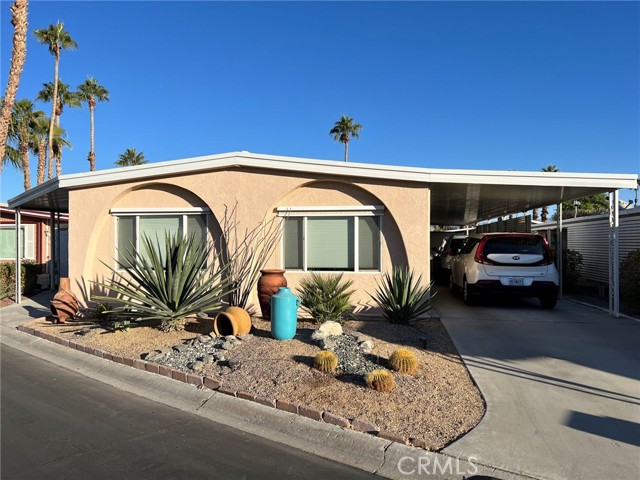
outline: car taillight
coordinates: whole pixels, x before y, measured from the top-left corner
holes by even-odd
[[[485,243],[486,245],[487,237],[483,237],[479,243],[474,256],[474,261],[477,263],[489,265],[495,265],[495,262],[492,261],[487,258],[483,255],[483,250]]]
[[[541,236],[543,242],[545,253],[544,257],[541,261],[536,263],[535,265],[549,265],[553,264],[552,252],[549,244],[546,238],[547,237]]]

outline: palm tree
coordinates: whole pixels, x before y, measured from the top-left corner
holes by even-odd
[[[51,54],[54,55],[54,74],[52,104],[52,111],[49,124],[48,147],[49,169],[49,179],[52,179],[52,167],[51,163],[53,156],[53,152],[54,122],[58,105],[58,100],[57,102],[59,75],[58,75],[60,56],[62,49],[73,49],[77,48],[77,44],[66,30],[64,30],[64,24],[58,20],[56,25],[50,24],[48,29],[38,29],[34,32],[37,38],[38,42],[47,45]],[[57,166],[57,170],[61,170],[61,166]]]
[[[67,139],[65,128],[56,126],[53,131],[52,147],[52,151],[54,158],[56,161],[56,166],[57,168],[56,173],[57,177],[61,175],[61,164],[62,152],[63,148],[69,148],[73,146]]]
[[[63,82],[60,78],[58,82],[57,101],[58,105],[55,111],[55,125],[60,127],[60,118],[63,113],[65,105],[73,108],[77,107],[81,107],[81,102],[78,93],[71,91],[69,85]],[[52,82],[43,83],[43,89],[38,94],[35,101],[51,102],[53,98],[54,85]]]
[[[38,156],[37,171],[37,184],[39,185],[43,183],[45,179],[48,131],[49,119],[47,116],[43,115],[43,116],[35,120],[31,133],[31,150]]]
[[[30,168],[29,162],[32,133],[38,119],[44,116],[44,112],[34,109],[33,103],[27,99],[22,99],[15,102],[8,131],[8,139],[13,149],[17,151],[20,164],[23,170],[24,180],[24,190],[31,189]],[[10,145],[7,145],[7,152],[4,154],[8,157],[8,161],[15,164],[17,160],[15,153],[8,153]]]
[[[543,172],[559,172],[559,168],[557,168],[557,166],[553,164],[550,164],[545,167],[542,167],[541,170]],[[542,207],[541,216],[541,220],[542,222],[546,222],[548,218],[548,208],[549,207],[546,206]]]
[[[131,149],[127,149],[124,153],[119,155],[119,160],[115,162],[115,165],[119,167],[123,167],[140,165],[148,163],[144,156],[143,152],[137,153],[135,148]]]
[[[342,115],[339,121],[335,122],[334,126],[329,132],[333,137],[334,140],[345,144],[345,152],[344,161],[348,162],[348,148],[351,137],[358,139],[362,126],[359,124],[354,123],[353,117]]]
[[[5,162],[5,150],[11,115],[13,109],[21,75],[26,57],[26,39],[28,24],[27,20],[28,16],[28,0],[16,0],[10,8],[12,12],[12,18],[11,22],[14,28],[12,53],[7,83],[4,99],[2,103],[2,110],[0,116],[0,160],[0,173]]]
[[[95,171],[94,130],[94,113],[97,101],[109,101],[109,92],[102,86],[98,84],[96,79],[92,77],[88,77],[83,84],[78,86],[78,95],[81,101],[85,102],[88,104],[90,112],[90,151],[88,155],[88,160],[90,163],[90,171]]]
[[[82,106],[77,92],[71,91],[68,84],[65,84],[60,78],[58,82],[57,101],[57,107],[55,111],[55,125],[54,129],[60,127],[60,119],[66,105],[73,108]],[[36,101],[52,102],[53,98],[54,85],[51,81],[43,84],[43,89],[37,94]],[[62,158],[61,153],[59,158],[54,155],[56,162],[56,170],[58,176],[61,172],[61,166]],[[50,160],[49,169],[49,178],[52,177],[53,162]]]

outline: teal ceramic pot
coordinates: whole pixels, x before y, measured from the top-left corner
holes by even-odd
[[[271,332],[274,339],[281,340],[288,340],[294,338],[297,326],[297,311],[300,305],[300,299],[293,294],[289,288],[285,287],[281,287],[276,294],[271,297]]]

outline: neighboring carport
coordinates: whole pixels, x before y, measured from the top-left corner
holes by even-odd
[[[617,207],[617,189],[637,187],[637,175],[625,174],[598,174],[555,172],[535,172],[468,170],[449,170],[352,163],[256,154],[245,152],[232,153],[150,164],[140,166],[60,176],[9,200],[9,206],[17,209],[24,208],[69,213],[69,191],[87,184],[97,185],[120,181],[129,175],[148,180],[176,172],[195,174],[199,172],[228,168],[260,168],[284,172],[302,172],[307,175],[329,176],[343,182],[360,179],[390,180],[407,182],[407,185],[420,184],[429,186],[428,207],[431,225],[472,225],[479,221],[529,210],[603,192],[611,192],[611,230],[610,255],[612,267],[611,278],[611,297],[612,313],[618,316],[617,295]],[[426,232],[425,255],[430,251],[428,232]],[[560,262],[562,252],[558,249]]]

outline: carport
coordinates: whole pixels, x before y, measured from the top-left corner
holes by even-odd
[[[351,163],[256,154],[245,152],[232,153],[150,164],[141,166],[79,174],[63,175],[38,186],[9,200],[9,206],[15,209],[18,224],[21,207],[59,213],[69,213],[69,191],[85,184],[107,184],[127,175],[147,179],[176,172],[190,173],[227,168],[264,168],[285,172],[301,172],[308,176],[332,177],[345,184],[358,179],[368,179],[401,181],[428,187],[427,199],[431,225],[473,225],[477,222],[511,214],[523,213],[535,208],[556,204],[560,210],[562,202],[610,191],[609,263],[610,267],[610,314],[619,317],[618,292],[618,189],[637,188],[637,174],[600,174],[557,172],[532,172],[417,168],[386,165]],[[561,272],[562,245],[557,245],[558,268]],[[20,301],[19,282],[16,282],[16,301]],[[431,248],[427,236],[426,253]],[[562,221],[559,215],[558,226],[561,232]],[[20,254],[18,250],[17,261],[19,271]]]

